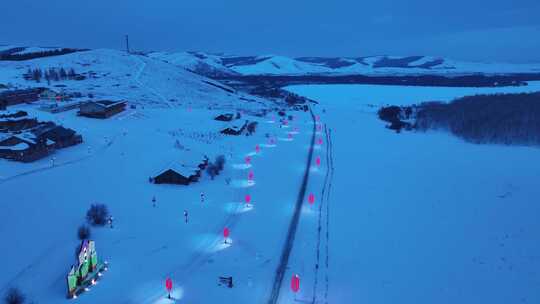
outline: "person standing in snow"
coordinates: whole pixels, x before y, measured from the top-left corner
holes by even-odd
[[[185,223],[187,224],[188,222],[188,211],[186,210],[184,210]]]
[[[156,199],[154,195],[152,199],[153,207],[156,207]]]
[[[205,196],[203,192],[202,191],[200,196],[201,198],[201,203],[204,203],[205,199]]]
[[[114,219],[111,215],[108,219],[108,223],[109,223],[111,230],[113,227],[113,223]]]

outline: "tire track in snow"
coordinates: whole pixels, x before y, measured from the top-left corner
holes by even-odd
[[[200,243],[195,249],[193,254],[189,257],[187,261],[180,265],[175,266],[172,270],[163,275],[163,280],[168,277],[172,278],[175,281],[180,282],[180,285],[184,285],[192,274],[199,269],[214,256],[221,252],[220,250],[212,251],[207,250],[216,247],[222,242],[218,237],[211,239],[207,239]],[[210,234],[214,234],[219,235],[222,231],[224,227],[234,228],[241,218],[241,213],[239,212],[243,205],[239,203],[236,206],[227,217],[218,224],[207,231]],[[139,299],[134,302],[132,298],[123,303],[126,303],[154,303],[163,297],[162,287],[155,286],[149,296],[142,300]],[[232,192],[239,191],[241,190],[235,190]]]
[[[143,84],[140,79],[143,72],[146,68],[147,67],[147,63],[142,59],[138,56],[134,57],[136,58],[140,61],[142,65],[140,69],[138,70],[136,75],[135,77],[135,81],[138,85],[142,87],[151,93],[156,96],[170,108],[172,108],[171,104],[163,95],[153,88],[148,86],[148,85]]]
[[[90,154],[74,159],[66,161],[61,163],[57,163],[53,166],[46,166],[40,167],[27,171],[23,172],[7,177],[0,177],[0,184],[6,183],[15,179],[34,174],[50,170],[81,162],[91,158],[96,155],[100,153],[105,151],[114,144],[115,140],[120,136],[118,134],[113,137],[105,144],[98,149],[96,149],[94,153]]]
[[[325,273],[325,294],[324,292],[325,303],[328,304],[329,284],[329,249],[330,251],[329,242],[329,237],[330,207],[330,196],[332,188],[334,172],[334,168],[333,143],[331,135],[333,130],[329,129],[327,135],[327,139],[329,148],[330,158],[329,156],[330,161],[329,165],[330,177],[328,187],[326,202],[326,243],[325,252],[326,256],[325,263],[326,272]]]
[[[303,179],[297,198],[293,215],[289,227],[286,239],[278,266],[276,270],[273,285],[268,304],[276,304],[278,299],[291,252],[293,246],[296,233],[306,190],[313,156],[313,149],[315,141],[316,125],[315,115],[310,108],[310,112],[313,122],[313,126],[312,135],[308,157]]]
[[[321,265],[320,261],[321,253],[321,242],[323,215],[324,210],[323,209],[325,203],[328,204],[327,200],[326,195],[328,189],[328,185],[330,169],[330,157],[329,153],[330,147],[328,139],[328,130],[325,124],[326,150],[326,164],[327,168],[323,185],[321,192],[321,198],[318,210],[317,240],[316,251],[316,262],[314,266],[314,279],[312,300],[311,303],[315,304],[317,300],[317,292],[319,280],[319,270]]]

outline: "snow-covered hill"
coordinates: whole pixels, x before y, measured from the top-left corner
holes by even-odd
[[[148,54],[148,57],[158,59],[171,64],[181,67],[199,74],[213,77],[220,76],[235,75],[239,74],[223,65],[221,56],[199,52],[180,52],[176,53],[160,52],[153,52]]]
[[[233,107],[243,97],[253,101],[258,99],[251,96],[246,96],[218,82],[151,57],[132,55],[119,51],[107,49],[98,49],[78,52],[66,55],[41,58],[22,61],[0,61],[0,83],[14,88],[37,87],[48,87],[57,91],[61,90],[68,93],[79,92],[85,97],[90,94],[97,98],[109,98],[120,97],[136,105],[164,107],[184,106],[201,107],[211,106],[225,108]],[[23,76],[29,69],[39,68],[43,70],[62,67],[68,69],[73,68],[77,74],[85,76],[85,80],[54,81],[49,84],[43,79],[39,83],[32,81],[25,80]]]
[[[236,73],[243,75],[348,75],[356,74],[371,75],[412,75],[423,74],[452,75],[480,73],[493,74],[524,73],[540,73],[540,64],[518,64],[496,63],[467,62],[429,56],[379,56],[357,57],[307,57],[293,58],[272,55],[252,56],[213,55],[200,52],[183,52],[181,53],[151,53],[150,56],[160,58],[204,75],[230,75]]]

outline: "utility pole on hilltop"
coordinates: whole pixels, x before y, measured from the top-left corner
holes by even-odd
[[[125,35],[126,47],[127,54],[128,53],[130,53],[129,43],[129,39],[128,35]]]

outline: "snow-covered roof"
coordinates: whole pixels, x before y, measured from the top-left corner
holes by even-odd
[[[197,173],[198,170],[200,170],[198,167],[194,166],[190,166],[184,165],[178,162],[172,162],[164,169],[156,175],[160,175],[169,170],[172,170],[181,175],[185,177],[189,177]]]
[[[0,149],[6,150],[21,151],[25,150],[29,148],[29,146],[28,144],[23,142],[12,146],[0,146]]]
[[[20,121],[25,120],[30,118],[26,116],[22,116],[24,117],[14,117],[0,118],[0,122],[6,122],[10,121],[14,122],[16,121]]]
[[[98,105],[102,106],[106,108],[109,108],[119,104],[121,104],[127,102],[122,100],[120,101],[113,101],[105,100],[102,100],[98,101],[94,101],[92,102]]]
[[[36,144],[36,136],[32,133],[28,132],[24,132],[24,133],[13,135],[16,137],[24,141],[29,142],[33,144]]]
[[[163,163],[161,167],[158,167],[157,176],[165,172],[170,169],[186,177],[188,177],[194,174],[199,170],[198,166],[203,163],[206,159],[204,154],[200,152],[194,151],[189,151],[183,150],[178,159],[180,160],[176,160]]]

